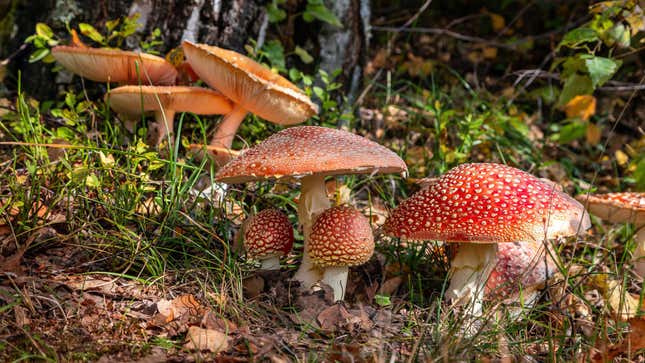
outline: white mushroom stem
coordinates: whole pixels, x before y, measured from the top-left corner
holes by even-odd
[[[232,111],[226,115],[224,117],[211,141],[210,145],[216,147],[221,147],[227,149],[231,149],[232,144],[237,131],[240,125],[248,113],[248,111],[239,104],[234,107]],[[228,155],[223,155],[226,160],[218,160],[222,157],[214,156],[218,162],[224,162],[228,161]]]
[[[470,305],[470,314],[474,316],[481,316],[485,286],[491,271],[495,267],[497,259],[497,243],[461,243],[457,253],[451,264],[451,281],[445,296],[453,303],[459,305]]]
[[[309,288],[322,278],[322,273],[319,269],[315,267],[309,255],[309,243],[311,230],[315,217],[327,209],[331,207],[331,203],[327,197],[324,176],[318,175],[313,175],[302,178],[301,183],[301,193],[298,206],[298,213],[299,221],[303,228],[304,242],[304,247],[302,263],[293,278],[301,283],[303,287]]]
[[[261,264],[261,269],[264,270],[279,270],[280,268],[280,260],[278,256],[273,256],[268,258],[260,260]]]
[[[635,273],[642,278],[645,278],[645,224],[641,225],[636,225],[637,231],[634,237],[634,240],[636,244],[636,248],[632,256],[634,264]]]
[[[155,122],[154,126],[157,132],[157,138],[154,144],[159,145],[168,135],[172,135],[173,130],[174,126],[174,121],[175,111],[166,108],[155,112]],[[170,145],[172,142],[172,136],[169,143]]]
[[[344,300],[345,290],[346,290],[349,267],[345,266],[326,267],[321,281],[332,287],[334,296],[334,301],[339,301]]]

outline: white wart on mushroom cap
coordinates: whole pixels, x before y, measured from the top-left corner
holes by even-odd
[[[266,209],[250,217],[243,225],[244,246],[248,257],[260,260],[262,263],[262,269],[271,270],[280,268],[279,258],[289,253],[292,247],[294,240],[293,228],[286,214],[276,209]]]
[[[343,300],[347,283],[348,267],[364,264],[372,256],[374,249],[374,242],[373,233],[368,219],[357,210],[347,206],[338,206],[326,210],[318,216],[313,224],[310,236],[309,255],[314,264],[325,271],[321,280],[333,288],[335,300]]]
[[[177,75],[175,67],[163,58],[153,55],[139,52],[125,51],[116,49],[90,48],[67,46],[57,46],[52,49],[52,54],[59,64],[71,72],[91,80],[99,82],[116,82],[124,84],[174,85]]]
[[[279,179],[285,177],[296,177],[301,179],[301,192],[298,204],[299,221],[303,226],[305,251],[302,264],[294,277],[307,287],[320,280],[320,273],[310,260],[308,253],[311,227],[314,217],[331,207],[326,192],[324,178],[329,175],[365,174],[386,173],[403,173],[408,171],[405,163],[394,153],[383,146],[357,135],[341,130],[312,126],[291,127],[275,134],[231,161],[220,169],[215,177],[217,181],[228,183],[241,183],[269,179]]]
[[[641,192],[623,192],[621,193],[614,193],[582,195],[577,196],[576,199],[588,207],[590,213],[595,215],[606,221],[613,223],[633,223],[636,229],[636,233],[633,240],[636,242],[636,248],[632,257],[636,274],[645,278],[645,193]]]
[[[213,90],[199,87],[175,86],[123,86],[111,90],[108,96],[110,106],[119,113],[132,116],[154,111],[156,120],[156,144],[159,145],[168,135],[172,135],[175,112],[190,112],[202,115],[225,114],[232,110],[232,102],[218,92]]]
[[[283,77],[273,72],[268,68],[239,53],[214,46],[184,41],[182,45],[187,59],[195,73],[211,87],[217,89],[237,104],[234,111],[227,115],[218,128],[211,145],[230,148],[236,131],[248,112],[253,113],[264,119],[280,125],[291,125],[301,123],[318,112],[317,106],[313,103],[305,93]]]
[[[393,236],[415,240],[440,240],[448,242],[464,242],[452,263],[452,279],[447,294],[450,299],[459,302],[473,302],[474,314],[480,314],[485,281],[496,262],[497,242],[540,241],[561,236],[570,236],[590,228],[590,221],[581,204],[569,196],[557,190],[554,186],[518,169],[499,164],[482,163],[478,164],[464,164],[452,169],[427,188],[422,190],[400,204],[393,212],[384,225],[384,231]]]

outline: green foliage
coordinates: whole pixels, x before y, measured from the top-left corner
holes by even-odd
[[[306,6],[304,11],[302,14],[302,18],[307,22],[311,22],[318,20],[332,25],[338,27],[342,27],[340,20],[327,8],[322,0],[307,0]],[[268,4],[266,8],[270,24],[271,23],[278,23],[286,19],[287,15],[286,11],[280,8],[280,5],[285,4],[286,0],[272,0],[272,2]]]
[[[55,35],[52,29],[46,23],[37,23],[35,30],[35,34],[31,35],[25,39],[25,43],[31,43],[36,48],[30,56],[29,61],[31,63],[37,62],[42,60],[43,62],[48,63],[54,62],[54,59],[49,49],[59,44],[60,40]]]

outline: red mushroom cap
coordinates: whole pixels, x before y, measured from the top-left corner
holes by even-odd
[[[266,209],[251,217],[244,225],[244,244],[247,254],[252,258],[262,259],[277,256],[285,255],[291,250],[294,239],[293,228],[286,215],[278,209]]]
[[[519,242],[509,243],[498,244],[497,261],[495,268],[491,271],[484,290],[489,299],[497,297],[505,298],[520,293],[520,288],[526,291],[537,288],[541,288],[547,279],[557,270],[557,266],[548,252],[545,252],[544,243],[532,241],[520,243]]]
[[[272,178],[280,178],[286,176],[333,175],[406,172],[407,168],[404,162],[395,153],[383,146],[360,136],[342,130],[313,126],[290,127],[273,135],[229,162],[220,169],[215,177],[217,181],[228,183],[242,183],[257,180]]]
[[[326,210],[318,216],[313,225],[310,237],[309,253],[315,265],[320,267],[343,266],[351,266],[360,265],[368,261],[374,250],[374,240],[372,230],[368,219],[357,210],[347,206],[338,206]]]
[[[415,240],[441,240],[449,242],[466,242],[481,243],[527,241],[533,241],[577,234],[578,229],[585,230],[590,227],[590,221],[581,204],[569,196],[557,190],[553,186],[521,170],[504,165],[489,163],[463,164],[449,171],[427,189],[422,190],[403,202],[392,213],[384,225],[384,231],[391,235]]]

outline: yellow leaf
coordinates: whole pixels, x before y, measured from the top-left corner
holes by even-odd
[[[591,95],[579,95],[574,97],[564,106],[564,110],[566,114],[567,118],[575,118],[577,117],[583,120],[588,120],[591,116],[595,114],[596,110],[596,99]]]
[[[591,145],[594,145],[599,143],[601,138],[601,129],[596,125],[592,123],[588,123],[587,125],[586,132],[586,142]]]
[[[506,24],[505,23],[505,19],[501,15],[494,13],[489,13],[492,25],[494,31],[498,32],[504,29]]]
[[[615,158],[618,164],[618,165],[622,166],[626,165],[629,160],[629,156],[621,150],[617,150],[615,153]]]
[[[496,47],[484,47],[482,51],[482,54],[484,58],[489,59],[496,59],[498,50]]]

